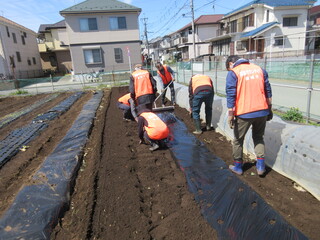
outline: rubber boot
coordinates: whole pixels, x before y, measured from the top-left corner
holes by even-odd
[[[211,115],[207,114],[206,115],[206,130],[209,131],[211,130],[211,125],[212,115],[210,114]]]
[[[229,169],[233,172],[239,175],[242,175],[243,174],[242,165],[242,160],[234,160],[234,165],[229,165]]]
[[[154,151],[158,149],[159,149],[159,145],[156,143],[152,143],[152,145],[149,149],[150,151]]]
[[[265,163],[264,158],[257,158],[256,167],[258,175],[260,175],[260,176],[264,174],[266,170],[265,169]]]
[[[201,125],[200,119],[194,119],[194,124],[196,129],[193,133],[198,135],[201,134],[202,134]]]

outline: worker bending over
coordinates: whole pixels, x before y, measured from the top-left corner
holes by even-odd
[[[152,146],[148,149],[151,151],[154,151],[165,144],[165,142],[164,142],[167,138],[169,134],[169,129],[165,123],[154,113],[150,111],[146,110],[139,115],[137,120],[138,124],[138,133],[140,140],[140,144],[144,143],[148,143]]]
[[[128,93],[118,99],[117,105],[119,109],[123,110],[123,119],[128,121],[132,120],[136,120],[135,119],[137,116],[135,109],[135,105],[130,93]]]
[[[189,111],[192,116],[194,120],[194,124],[196,129],[193,133],[196,134],[200,134],[202,133],[200,117],[200,112],[201,106],[204,101],[205,105],[206,130],[211,130],[212,108],[214,93],[212,81],[210,77],[205,75],[197,74],[190,79],[189,85],[189,101],[190,109]]]
[[[173,81],[175,80],[174,77],[174,73],[172,69],[168,66],[167,65],[163,65],[159,62],[157,62],[156,65],[158,76],[161,78],[163,86],[164,91],[162,97],[162,106],[165,106],[165,98],[168,85],[170,87],[171,95],[171,101],[172,105],[175,105],[175,93]]]

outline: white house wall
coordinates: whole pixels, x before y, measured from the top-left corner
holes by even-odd
[[[79,15],[67,15],[65,16],[67,28],[69,39],[70,44],[81,44],[90,42],[90,43],[113,42],[121,41],[123,38],[126,41],[135,40],[139,40],[138,14],[127,14],[116,14],[86,15],[83,14]],[[98,30],[96,31],[80,32],[79,18],[96,18],[97,20]],[[110,30],[109,23],[109,17],[126,17],[127,29],[121,30]]]

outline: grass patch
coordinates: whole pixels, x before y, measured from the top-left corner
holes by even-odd
[[[19,90],[21,89],[18,90],[15,92],[10,93],[10,95],[21,95],[30,93],[26,90]]]

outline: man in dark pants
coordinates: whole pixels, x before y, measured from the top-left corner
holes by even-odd
[[[159,62],[157,62],[156,65],[158,75],[161,79],[163,84],[164,92],[162,96],[162,106],[166,105],[165,104],[166,91],[167,91],[166,87],[169,86],[171,93],[171,101],[174,106],[175,104],[175,97],[174,82],[173,84],[174,78],[174,73],[172,69],[169,66],[163,65]]]
[[[130,83],[129,90],[131,94],[131,98],[134,99],[137,106],[137,111],[141,113],[141,109],[149,109],[151,112],[153,103],[156,97],[157,88],[156,87],[156,82],[150,73],[146,70],[142,69],[142,65],[141,64],[137,64],[136,66],[135,64],[135,70],[130,77]]]
[[[131,97],[131,95],[132,94],[128,93],[118,99],[117,105],[119,109],[123,110],[123,119],[128,121],[133,120],[137,117],[135,110],[135,107],[134,102]]]
[[[207,131],[211,129],[212,109],[213,100],[214,96],[214,91],[212,81],[210,77],[203,75],[197,74],[192,77],[189,83],[189,97],[190,113],[192,113],[196,130],[192,133],[197,134],[201,134],[202,132],[201,128],[200,113],[200,109],[203,102],[205,103],[205,109],[206,127]]]
[[[267,72],[257,65],[250,63],[248,59],[243,59],[237,56],[229,56],[226,62],[226,67],[229,72],[228,73],[226,81],[226,89],[228,113],[228,123],[231,129],[234,129],[233,151],[234,165],[230,165],[229,168],[235,173],[241,175],[243,172],[242,168],[243,162],[243,144],[245,136],[251,125],[252,127],[252,136],[254,144],[254,149],[256,156],[256,166],[258,175],[263,175],[265,172],[265,164],[264,160],[265,156],[264,133],[267,120],[270,120],[272,112],[271,110],[272,94]]]

